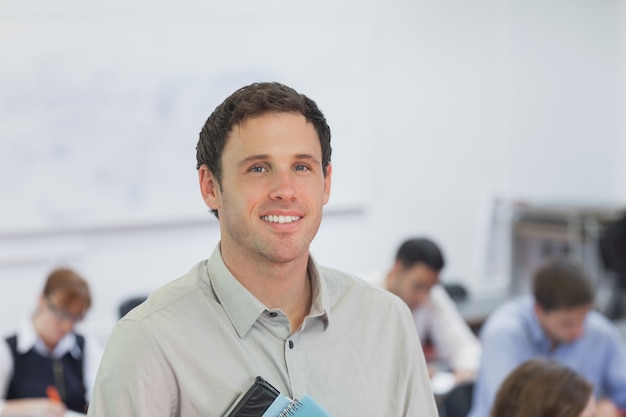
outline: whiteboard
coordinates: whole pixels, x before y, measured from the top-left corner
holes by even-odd
[[[326,116],[333,134],[333,185],[329,207],[356,207],[365,203],[366,172],[374,171],[368,159],[371,130],[371,65],[365,26],[348,22],[334,22],[322,28],[302,20],[277,18],[273,24],[237,19],[220,23],[186,19],[139,21],[126,19],[6,18],[0,22],[0,81],[0,211],[0,233],[10,233],[115,226],[142,223],[174,222],[211,217],[200,196],[195,165],[195,148],[200,129],[216,105],[237,88],[255,81],[280,81],[315,99]]]

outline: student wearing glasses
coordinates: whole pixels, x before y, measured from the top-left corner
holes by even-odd
[[[43,291],[38,300],[36,309],[31,318],[21,323],[15,334],[8,337],[0,345],[0,417],[17,416],[58,417],[72,415],[76,413],[86,413],[92,381],[95,377],[100,356],[95,342],[86,341],[85,337],[75,332],[75,325],[83,319],[91,305],[91,299],[89,287],[85,279],[74,271],[66,268],[60,268],[52,271],[48,277]]]

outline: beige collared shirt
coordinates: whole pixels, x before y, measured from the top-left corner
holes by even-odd
[[[197,264],[189,273],[157,290],[142,304],[119,322],[108,343],[98,374],[89,413],[90,417],[149,416],[222,417],[242,392],[246,391],[258,374],[288,397],[311,396],[335,417],[394,416],[436,416],[437,412],[424,359],[409,310],[400,299],[355,277],[331,269],[318,267],[311,258],[308,267],[312,283],[313,301],[310,313],[296,332],[292,333],[286,316],[279,310],[269,310],[234,278],[223,263],[218,245],[209,260]]]

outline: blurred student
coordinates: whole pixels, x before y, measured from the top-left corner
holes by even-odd
[[[569,368],[547,358],[534,358],[522,363],[507,376],[498,390],[490,416],[495,417],[596,417],[596,405],[592,384],[577,373]]]
[[[483,355],[475,385],[471,417],[484,417],[488,416],[498,389],[505,378],[512,370],[526,360],[537,357],[548,357],[576,371],[594,386],[596,399],[608,404],[612,403],[612,407],[599,407],[597,413],[599,417],[606,415],[615,416],[615,412],[603,413],[615,408],[626,409],[626,351],[617,329],[607,318],[592,309],[594,295],[591,283],[581,266],[574,261],[562,258],[554,258],[547,261],[538,268],[533,277],[533,294],[510,301],[493,312],[482,327],[480,337],[483,348]]]
[[[436,243],[426,238],[413,238],[405,241],[399,246],[393,266],[380,281],[384,280],[384,287],[401,298],[411,310],[417,332],[423,345],[427,343],[432,346],[423,346],[426,353],[433,347],[432,358],[444,362],[454,373],[458,382],[474,379],[479,363],[481,351],[479,342],[457,309],[455,304],[439,281],[441,271],[445,265],[443,253]]]
[[[219,219],[220,241],[208,259],[199,261],[188,273],[151,293],[147,300],[122,317],[108,341],[98,374],[89,413],[92,417],[161,416],[189,416],[222,417],[237,399],[260,376],[291,399],[308,395],[336,417],[378,416],[393,417],[436,417],[437,413],[424,358],[407,309],[398,298],[349,274],[318,265],[308,250],[322,219],[323,206],[329,201],[332,177],[330,131],[326,119],[313,100],[280,83],[255,83],[237,90],[213,111],[202,128],[196,154],[200,189],[203,200]]]
[[[91,297],[89,287],[85,279],[73,270],[66,268],[59,268],[52,271],[48,277],[42,293],[38,298],[36,310],[32,317],[21,324],[14,335],[9,336],[0,346],[0,417],[17,416],[60,417],[68,414],[68,410],[78,413],[87,413],[90,392],[100,357],[94,342],[87,343],[85,337],[75,332],[75,325],[83,320],[91,305]]]

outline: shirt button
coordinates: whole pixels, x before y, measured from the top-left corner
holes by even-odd
[[[277,317],[278,313],[273,311],[269,313],[269,316],[273,318],[276,317]]]
[[[293,341],[290,340],[289,343],[289,348],[292,349],[293,349],[294,345]]]

